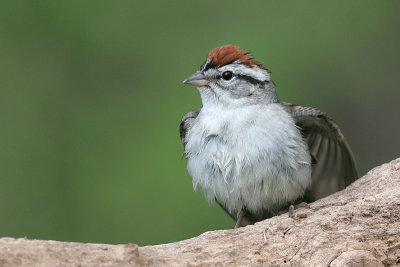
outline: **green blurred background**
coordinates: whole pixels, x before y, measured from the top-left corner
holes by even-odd
[[[210,207],[200,193],[193,192],[191,179],[187,173],[178,132],[179,121],[186,112],[200,107],[201,103],[196,89],[182,84],[182,80],[198,69],[210,49],[223,44],[236,44],[252,52],[254,57],[270,69],[280,97],[288,102],[317,107],[328,113],[340,126],[355,154],[361,175],[373,167],[400,156],[399,72],[400,68],[400,1],[228,1],[1,1],[0,9],[0,236],[6,236],[88,242],[154,244],[175,241],[195,236],[205,231],[233,227],[233,221],[217,206]]]

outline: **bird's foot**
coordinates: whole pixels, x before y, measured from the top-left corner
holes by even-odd
[[[288,212],[289,217],[293,218],[295,210],[302,208],[310,208],[310,207],[306,202],[302,202],[296,205],[290,204],[288,208],[279,212],[278,215],[281,215],[287,212]]]

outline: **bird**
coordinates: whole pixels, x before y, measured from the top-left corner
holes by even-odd
[[[187,160],[187,169],[192,178],[194,190],[200,190],[210,204],[217,203],[235,222],[235,228],[245,226],[274,216],[286,208],[302,202],[309,203],[342,190],[358,178],[357,169],[353,154],[338,126],[323,112],[316,108],[302,106],[281,101],[278,97],[269,71],[248,52],[236,45],[222,45],[211,50],[198,71],[183,81],[183,83],[197,87],[203,106],[183,116],[180,125],[180,136],[184,149],[184,155]]]

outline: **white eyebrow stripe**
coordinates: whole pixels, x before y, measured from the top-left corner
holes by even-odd
[[[270,74],[266,70],[256,67],[251,67],[241,64],[236,63],[232,63],[232,64],[227,65],[220,68],[221,71],[231,70],[234,74],[239,75],[248,76],[252,78],[263,82],[268,81],[270,81]]]

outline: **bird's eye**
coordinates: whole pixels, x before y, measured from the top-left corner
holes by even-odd
[[[226,71],[222,73],[222,78],[227,81],[231,79],[232,79],[233,75],[234,74],[230,71]]]

